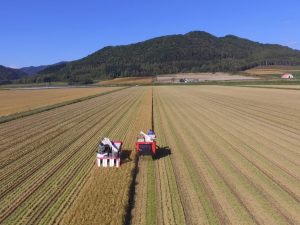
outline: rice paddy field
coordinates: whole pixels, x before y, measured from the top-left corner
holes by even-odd
[[[282,89],[218,86],[202,86],[174,86],[134,87],[120,90],[83,101],[0,124],[0,224],[169,224],[300,224],[300,103],[300,91],[291,89]],[[121,168],[98,168],[95,164],[95,154],[100,138],[105,136],[124,141],[123,162]],[[156,133],[159,147],[156,155],[153,159],[148,157],[137,158],[134,149],[135,139],[140,130],[145,131],[153,127]]]

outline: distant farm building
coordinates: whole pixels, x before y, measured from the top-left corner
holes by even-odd
[[[280,77],[283,79],[292,79],[295,77],[291,74],[285,74]]]

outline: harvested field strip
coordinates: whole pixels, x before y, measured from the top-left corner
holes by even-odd
[[[130,222],[132,224],[156,224],[156,194],[155,171],[155,165],[151,157],[147,156],[141,156],[138,161],[138,171],[135,183],[135,191],[134,206],[131,213],[132,218]],[[145,132],[152,127],[152,114],[152,98],[153,92],[151,87],[151,91],[148,95],[147,99],[144,100],[144,109],[147,114],[145,114],[143,119],[140,120],[141,128],[137,133],[141,130]]]
[[[181,204],[176,182],[170,158],[169,148],[166,146],[165,137],[157,124],[161,123],[159,114],[156,109],[155,97],[153,97],[151,102],[148,103],[149,111],[152,111],[152,127],[154,127],[159,139],[158,145],[159,145],[157,156],[153,159],[149,157],[144,156],[140,158],[138,166],[138,171],[136,182],[136,189],[135,204],[132,213],[132,217],[131,224],[135,224],[139,225],[144,224],[177,224],[184,225],[185,223],[183,209]],[[155,92],[152,95],[155,96]],[[148,123],[148,129],[150,123]]]
[[[174,173],[174,169],[170,157],[172,152],[167,144],[167,140],[165,131],[163,125],[165,121],[162,120],[161,115],[159,108],[160,103],[157,96],[156,89],[154,89],[154,108],[153,112],[154,116],[154,126],[158,139],[158,143],[159,147],[157,155],[155,160],[156,172],[156,182],[157,216],[157,224],[172,224],[185,225],[185,217],[183,208],[181,200],[179,195],[179,191]]]
[[[285,140],[279,138],[281,137],[271,139],[262,135],[268,133],[267,129],[262,132],[260,130],[264,128],[257,129],[252,123],[247,123],[246,119],[242,119],[238,116],[235,120],[228,120],[223,123],[226,124],[226,128],[230,128],[238,136],[242,136],[244,137],[239,139],[247,140],[251,146],[257,146],[252,150],[265,159],[273,163],[284,170],[292,176],[297,177],[299,168],[299,158],[294,157],[299,157],[299,153],[291,151],[287,146],[290,143],[286,141],[285,145],[280,144],[280,142],[285,142]],[[220,114],[219,116],[222,117],[222,115],[216,110],[210,110],[206,113],[211,113]],[[261,135],[260,139],[264,141],[260,141],[256,138],[257,135]],[[247,134],[240,133],[247,128]],[[270,149],[274,150],[271,156],[269,153]],[[276,137],[276,133],[271,136],[272,137]],[[291,157],[288,156],[291,154]]]
[[[147,195],[146,216],[146,224],[149,225],[155,225],[157,216],[156,217],[157,212],[156,203],[156,195],[157,197],[156,188],[155,165],[153,159],[153,157],[148,157],[147,160],[151,160],[147,163]],[[154,116],[153,107],[154,109],[153,102],[153,89],[152,87],[151,95],[151,99],[149,99],[148,108],[148,110],[151,110],[151,118],[150,122],[149,127],[151,126],[151,129],[154,130]],[[140,164],[142,164],[144,160],[140,160]],[[149,129],[148,127],[147,130]]]
[[[149,225],[155,225],[156,223],[156,198],[155,173],[155,166],[153,160],[152,162],[152,158],[150,158],[150,160],[147,165],[147,196],[146,215],[146,224]]]
[[[147,171],[148,166],[147,164],[147,160],[143,161],[143,166],[139,166],[135,184],[136,185],[135,190],[135,192],[134,207],[130,213],[132,214],[130,219],[131,220],[126,223],[128,224],[145,225],[146,223],[146,218],[147,212],[146,214],[147,208],[147,185],[148,179],[147,181],[148,176]]]
[[[129,187],[132,179],[131,174],[134,167],[135,159],[134,144],[136,136],[140,130],[147,130],[151,124],[151,110],[149,110],[149,100],[151,101],[151,88],[139,88],[139,90],[143,90],[137,105],[131,105],[131,108],[124,117],[112,130],[109,134],[111,136],[123,140],[125,144],[124,148],[130,158],[119,168],[93,168],[86,183],[80,193],[78,197],[60,220],[59,224],[98,224],[100,220],[102,224],[123,224],[125,221],[126,210],[128,206],[129,191]],[[147,164],[143,164],[142,168],[146,168]],[[140,208],[137,210],[145,210],[145,208]]]
[[[19,94],[19,96],[11,98],[9,95],[14,90],[10,90],[6,93],[2,93],[2,102],[4,98],[4,101],[0,104],[3,106],[2,110],[2,114],[0,114],[0,123],[4,123],[13,120],[31,115],[64,106],[80,102],[96,97],[110,93],[114,92],[122,89],[116,88],[72,88],[65,88],[67,89],[37,90],[27,90],[23,91],[24,93]],[[31,99],[30,103],[28,103],[28,99]],[[23,92],[18,90],[14,92]]]
[[[258,115],[265,119],[267,121],[273,121],[273,119],[277,123],[281,121],[284,121],[283,126],[288,126],[290,121],[293,120],[300,122],[299,118],[298,118],[296,113],[294,111],[290,111],[289,108],[285,109],[281,109],[277,107],[273,107],[275,105],[263,103],[266,105],[262,106],[259,106],[261,105],[254,102],[256,101],[251,100],[247,100],[247,102],[244,101],[244,99],[239,98],[235,96],[223,96],[222,99],[223,101],[230,102],[232,101],[232,105],[227,105],[227,107],[232,107],[232,109],[242,109],[246,106],[247,111],[243,111],[241,112],[246,112],[249,114],[254,115],[252,116]],[[212,93],[212,94],[203,97],[210,98],[212,101],[221,102],[220,99],[221,100],[218,95]],[[295,127],[296,130],[299,130],[299,127]],[[269,118],[268,116],[273,116]]]
[[[208,133],[207,130],[206,133]],[[203,126],[202,128],[204,128]],[[234,163],[233,165],[235,165]],[[208,137],[207,136],[207,138],[208,138]],[[229,149],[229,146],[228,147]],[[220,153],[219,152],[219,154],[220,154]],[[228,159],[227,158],[227,160],[228,160]],[[235,169],[236,169],[236,168],[235,167]],[[231,173],[232,173],[232,172],[231,171]]]
[[[271,155],[267,153],[264,156],[262,153],[263,151],[268,149],[267,144],[264,149],[263,147],[262,149],[263,144],[259,144],[253,145],[259,139],[255,139],[251,140],[247,134],[245,134],[246,137],[241,140],[247,140],[251,144],[250,147],[251,149],[251,146],[255,146],[256,147],[252,148],[252,153],[257,153],[262,159],[266,159],[268,160],[264,162],[261,163],[263,164],[267,164],[272,162],[273,163],[277,165],[277,168],[279,168],[283,170],[291,176],[298,180],[297,175],[297,170],[299,171],[299,167],[297,168],[297,163],[293,165],[288,162],[285,162],[285,164],[287,163],[290,165],[283,167],[278,164],[282,164],[284,162],[280,156],[277,160],[277,161],[280,160],[279,162],[274,162],[274,160],[272,159],[267,159],[269,158],[272,156],[272,158],[274,158],[274,154]],[[232,126],[232,131],[234,131],[234,129],[239,129],[239,126],[234,126],[233,128]],[[295,172],[293,169],[291,172],[288,172],[286,168],[290,169],[289,170],[293,168],[294,165]],[[237,132],[237,135],[241,135],[241,131]],[[232,125],[232,123],[229,123],[227,127]],[[240,116],[239,118],[238,116],[236,120],[239,120]],[[294,175],[290,174],[293,173],[293,170],[295,174]],[[276,171],[276,173],[278,177],[278,173]],[[259,151],[255,150],[258,149],[259,149]],[[262,137],[259,138],[262,139]],[[242,127],[242,122],[241,125]],[[275,154],[276,156],[276,151]]]
[[[1,162],[5,162],[1,170],[1,189],[0,220],[2,224],[26,224],[41,223],[48,224],[55,221],[55,217],[59,215],[66,205],[70,203],[70,199],[87,174],[94,162],[94,153],[100,136],[108,133],[121,121],[128,119],[128,112],[132,111],[131,107],[137,107],[140,103],[140,97],[137,97],[144,91],[136,88],[133,90],[125,90],[100,97],[31,116],[26,118],[18,119],[28,121],[27,129],[34,132],[35,121],[35,117],[41,118],[45,115],[54,122],[51,113],[55,118],[58,112],[63,116],[69,117],[71,125],[66,129],[58,130],[58,135],[53,139],[45,142],[42,140],[48,136],[42,134],[39,139],[32,140],[36,147],[28,151],[26,150],[31,144],[25,145],[24,153],[32,160],[27,163],[19,165],[22,161],[22,155],[17,155],[21,161],[9,159],[5,157],[13,157],[13,154],[7,154],[3,157]],[[7,133],[14,133],[15,127],[10,125],[17,124],[16,120],[0,125],[0,132],[3,126]],[[78,108],[78,116],[73,118],[68,116],[72,110]],[[44,123],[44,130],[39,126],[40,132],[47,132],[47,126],[53,126],[53,124]],[[114,104],[108,104],[113,98],[122,100],[120,101],[115,101]],[[62,122],[58,119],[56,127]],[[22,145],[22,140],[16,143]],[[22,133],[16,135],[18,138]],[[38,143],[43,143],[39,146],[38,147]],[[23,132],[26,134],[26,128]],[[6,153],[8,149],[4,149]]]
[[[219,224],[219,220],[216,215],[215,211],[213,209],[213,205],[210,199],[208,194],[205,190],[205,186],[202,179],[197,179],[196,171],[191,167],[188,157],[186,156],[186,152],[187,148],[184,144],[179,141],[181,140],[176,134],[176,129],[171,125],[169,116],[173,114],[170,111],[166,112],[163,105],[167,103],[161,100],[161,93],[159,93],[157,99],[158,97],[158,106],[161,110],[160,112],[164,126],[163,126],[167,143],[169,143],[172,150],[172,163],[173,161],[175,175],[179,186],[180,195],[183,205],[186,220],[187,224],[200,224],[204,223],[215,224]],[[185,149],[183,153],[180,149]]]
[[[191,218],[192,212],[186,210],[197,202],[183,200],[187,193],[191,193],[202,187],[202,191],[208,198],[206,203],[201,197],[202,208],[200,221],[204,219],[204,214],[210,223],[209,217],[218,218],[222,223],[245,224],[261,223],[274,224],[300,224],[299,211],[299,158],[292,158],[299,154],[299,150],[292,146],[299,146],[299,130],[297,124],[300,118],[295,115],[300,115],[299,107],[294,106],[282,108],[277,89],[268,94],[277,95],[278,99],[273,100],[270,104],[259,106],[259,103],[268,100],[270,96],[262,96],[256,100],[259,107],[255,107],[255,96],[259,90],[248,89],[246,96],[241,95],[242,88],[227,88],[212,87],[208,88],[184,87],[179,90],[171,87],[160,87],[154,90],[158,91],[157,98],[160,102],[158,105],[164,122],[158,125],[164,127],[164,133],[169,134],[167,139],[172,151],[172,164],[181,163],[181,166],[174,166],[175,173],[185,213],[191,213],[185,218]],[[194,180],[187,190],[179,180],[183,179],[186,186],[189,179]],[[184,179],[181,178],[186,167],[188,173]],[[281,140],[271,136],[279,132]],[[188,224],[198,224],[195,219]],[[291,99],[296,98],[290,91]],[[183,165],[180,159],[187,162]],[[180,91],[180,99],[176,98]],[[290,140],[294,140],[287,146]],[[207,210],[207,204],[211,206]],[[175,170],[180,167],[180,171]]]

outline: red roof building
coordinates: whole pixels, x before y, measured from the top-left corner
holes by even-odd
[[[280,77],[283,79],[291,79],[295,77],[291,74],[285,74]]]

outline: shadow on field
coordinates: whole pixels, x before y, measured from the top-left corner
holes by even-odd
[[[158,146],[158,148],[154,157],[153,158],[154,160],[158,160],[160,159],[168,156],[171,155],[171,148],[170,150],[169,146],[162,147]]]
[[[132,211],[135,205],[135,198],[134,200],[135,195],[137,182],[136,183],[136,178],[139,171],[138,166],[138,157],[136,157],[134,161],[134,167],[132,171],[131,177],[132,177],[131,183],[129,189],[128,195],[129,195],[128,201],[128,205],[126,206],[126,210],[125,219],[123,224],[125,225],[129,225],[131,224],[132,216]],[[131,151],[129,151],[129,157],[130,159],[130,155]],[[129,160],[132,161],[132,159]]]
[[[134,159],[131,159],[131,156],[130,158],[132,150],[128,150],[124,149],[126,150],[122,150],[121,156],[121,160],[122,164],[124,164],[132,161]]]

